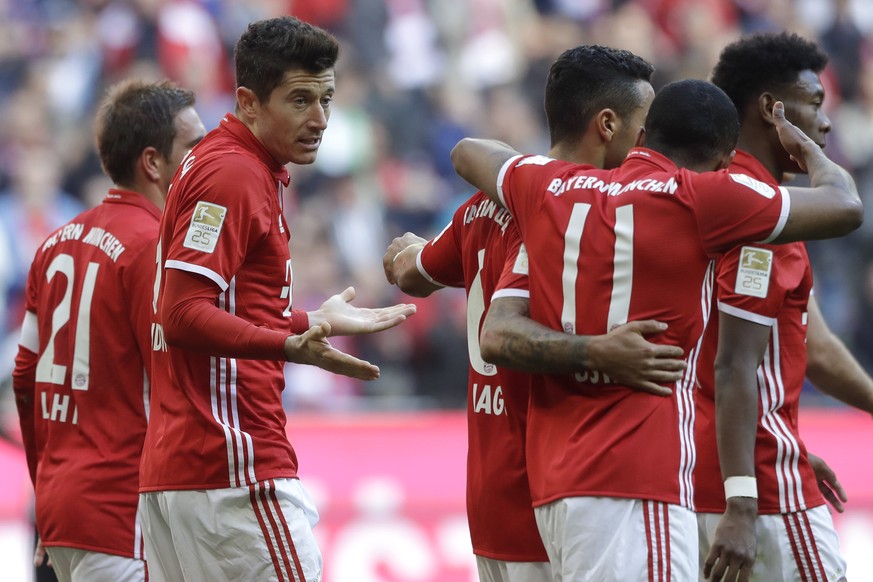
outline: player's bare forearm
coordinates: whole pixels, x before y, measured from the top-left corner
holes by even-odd
[[[661,332],[667,327],[657,322],[636,322],[601,336],[585,336],[568,334],[551,329],[530,319],[528,300],[523,298],[501,298],[492,302],[484,323],[480,343],[483,359],[504,367],[535,373],[573,373],[585,370],[597,370],[606,374],[613,382],[660,395],[669,395],[671,390],[659,384],[674,382],[680,378],[685,367],[681,348],[653,344],[644,339],[643,334]]]
[[[497,179],[500,171],[506,161],[515,156],[520,155],[517,151],[505,144],[494,140],[486,140],[470,138],[464,138],[452,149],[451,158],[456,173],[466,181],[484,193],[494,202],[502,204],[497,193]]]
[[[723,479],[734,476],[755,476],[754,450],[758,419],[757,368],[767,347],[771,331],[769,327],[719,312],[719,331],[718,346],[715,364],[715,406],[718,452]]]
[[[824,393],[860,410],[873,414],[873,379],[866,372],[840,339],[831,331],[823,317],[815,299],[811,297],[809,302],[808,315],[807,350],[808,355],[806,375],[815,386]]]

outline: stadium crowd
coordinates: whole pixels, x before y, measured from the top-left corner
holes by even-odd
[[[313,310],[324,297],[354,282],[360,305],[388,304],[408,300],[384,280],[380,260],[388,241],[408,230],[429,238],[438,232],[473,189],[454,174],[448,153],[459,138],[473,134],[499,139],[521,151],[544,152],[549,148],[541,95],[549,64],[567,47],[597,42],[630,50],[656,65],[655,89],[678,78],[706,78],[723,46],[747,32],[788,29],[819,42],[832,59],[824,74],[827,113],[833,123],[827,155],[852,171],[867,204],[873,191],[873,13],[862,9],[867,0],[466,0],[460,3],[431,0],[115,0],[0,0],[0,376],[10,375],[22,317],[25,278],[37,245],[53,230],[86,207],[97,205],[109,186],[94,148],[93,114],[107,87],[124,78],[170,79],[197,93],[197,110],[209,130],[233,107],[232,45],[250,21],[289,13],[336,33],[342,47],[337,71],[338,87],[330,126],[315,165],[295,168],[285,207],[293,237],[294,270],[307,275],[295,281],[295,306]],[[466,329],[463,292],[455,289],[419,301],[417,315],[401,327],[365,339],[337,338],[337,345],[381,366],[382,378],[366,384],[307,366],[290,366],[286,404],[289,409],[382,409],[462,407],[466,393]],[[873,366],[873,222],[845,238],[809,244],[816,277],[816,297],[829,323],[868,370]],[[14,406],[5,406],[4,425],[16,425]]]

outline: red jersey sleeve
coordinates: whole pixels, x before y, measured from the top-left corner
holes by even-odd
[[[227,164],[215,172],[209,181],[191,185],[186,196],[180,200],[169,241],[164,241],[166,252],[165,268],[186,270],[207,277],[224,291],[246,258],[246,250],[254,247],[258,241],[266,237],[275,222],[282,220],[278,213],[274,215],[271,201],[263,194],[275,189],[275,184],[267,184],[263,175],[243,164]]]
[[[540,207],[540,200],[548,191],[550,185],[558,173],[569,167],[577,167],[577,165],[538,155],[531,156],[517,156],[508,160],[500,170],[497,181],[497,192],[503,206],[508,209],[519,224],[519,228],[523,233],[525,218]]]
[[[165,307],[162,325],[167,341],[178,347],[230,357],[252,359],[284,360],[284,344],[288,334],[257,326],[216,307],[214,303],[219,293],[218,288],[207,279],[178,270],[167,270],[163,300]]]
[[[736,245],[751,242],[769,243],[781,233],[790,212],[790,196],[785,188],[771,186],[744,174],[732,174],[727,171],[696,173],[684,170],[679,175],[692,187],[681,190],[693,196],[693,200],[689,202],[694,209],[704,248],[712,255],[717,255]]]
[[[14,394],[25,453],[31,480],[35,484],[39,452],[35,430],[36,396],[35,379],[39,348],[39,338],[37,308],[37,294],[35,276],[36,268],[32,266],[27,278],[25,293],[25,313],[21,328],[21,336],[12,377]],[[34,261],[34,265],[38,264],[40,255]]]
[[[517,228],[514,227],[514,220],[507,229],[505,234],[506,258],[503,270],[496,286],[492,299],[503,297],[529,297],[529,274],[528,255]]]
[[[421,275],[434,284],[449,287],[464,287],[464,278],[462,250],[458,235],[463,225],[463,211],[467,205],[462,205],[455,213],[451,222],[445,227],[441,233],[429,241],[421,250],[416,260],[417,267]]]

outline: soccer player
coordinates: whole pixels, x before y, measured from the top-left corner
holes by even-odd
[[[535,372],[584,372],[586,368],[598,369],[642,389],[662,389],[655,381],[669,382],[680,379],[683,362],[681,349],[647,343],[641,333],[663,331],[658,322],[636,322],[594,339],[555,331],[527,319],[527,275],[515,273],[517,261],[524,261],[519,234],[510,214],[479,191],[457,210],[448,226],[430,242],[408,233],[392,241],[383,260],[387,279],[412,295],[425,296],[445,286],[465,287],[468,297],[467,309],[469,361],[468,402],[467,514],[481,581],[550,581],[552,576],[533,514],[524,456],[525,430],[530,376],[486,363],[480,354],[478,333],[505,265],[505,295],[520,296],[520,316],[515,326],[520,342],[536,343],[537,360],[523,367]],[[654,92],[650,84],[653,66],[630,52],[598,46],[581,46],[564,52],[552,65],[546,89],[545,108],[552,111],[560,106],[556,99],[571,94],[580,106],[559,128],[572,139],[554,136],[563,147],[549,153],[557,158],[613,167],[622,160],[638,136]]]
[[[379,368],[330,347],[327,335],[366,333],[394,327],[415,311],[405,304],[377,309],[352,308],[353,288],[327,300],[320,310],[309,313],[292,310],[292,264],[289,251],[290,232],[283,216],[282,192],[290,180],[285,163],[306,164],[314,162],[327,124],[335,88],[334,69],[339,44],[330,34],[290,16],[252,22],[235,45],[236,107],[185,159],[174,180],[160,228],[153,306],[155,313],[152,406],[140,472],[141,511],[150,575],[153,580],[321,580],[321,556],[311,529],[318,514],[297,478],[297,457],[287,438],[281,397],[284,361],[303,363],[362,379],[377,378]]]
[[[579,334],[599,334],[631,319],[656,319],[670,326],[655,341],[684,348],[689,366],[668,399],[629,389],[597,373],[543,376],[531,393],[527,432],[527,463],[536,517],[556,580],[691,580],[698,576],[698,546],[691,480],[694,460],[692,393],[698,352],[709,308],[712,279],[711,258],[743,241],[767,240],[784,242],[804,237],[841,235],[857,227],[863,218],[861,203],[851,177],[823,155],[817,145],[784,120],[781,102],[774,106],[776,123],[786,149],[810,168],[812,189],[774,189],[750,178],[736,178],[718,170],[729,166],[739,129],[736,110],[724,92],[707,82],[690,80],[669,84],[655,97],[645,123],[645,147],[634,148],[618,169],[602,170],[540,156],[524,156],[500,143],[466,138],[453,149],[452,162],[461,176],[512,212],[529,256],[531,317],[552,328]],[[737,462],[725,468],[726,475],[744,475],[748,468]],[[485,353],[491,312],[486,318],[482,349]]]
[[[206,132],[194,108],[194,94],[165,82],[150,84],[132,80],[112,87],[97,113],[97,145],[103,168],[116,185],[98,207],[85,211],[52,234],[38,249],[28,276],[25,315],[13,382],[30,474],[35,487],[36,525],[59,581],[101,582],[145,580],[143,545],[137,513],[139,462],[149,414],[150,296],[145,290],[153,285],[155,248],[161,211],[173,174],[186,153]]]
[[[832,521],[819,488],[832,497],[827,480],[818,478],[799,434],[798,409],[805,370],[821,389],[868,412],[873,412],[873,382],[824,322],[812,295],[812,272],[805,244],[798,242],[783,245],[749,244],[731,250],[717,260],[715,303],[719,314],[706,331],[698,375],[701,388],[696,399],[698,463],[695,469],[695,502],[700,530],[700,552],[703,574],[719,580],[726,565],[709,554],[715,528],[725,508],[724,490],[718,469],[718,455],[734,444],[717,437],[716,427],[748,416],[741,409],[748,406],[757,422],[747,428],[746,438],[754,447],[754,471],[745,478],[752,488],[746,502],[757,536],[757,560],[750,579],[764,581],[816,580],[833,582],[844,578],[845,567]],[[819,76],[829,60],[818,46],[792,33],[770,33],[748,36],[725,47],[713,72],[713,81],[727,93],[739,111],[741,123],[738,150],[729,170],[733,173],[748,176],[776,188],[787,173],[801,170],[780,145],[771,112],[774,101],[783,101],[787,118],[823,148],[831,125],[822,107],[825,93]],[[822,353],[807,366],[807,337],[810,354]]]

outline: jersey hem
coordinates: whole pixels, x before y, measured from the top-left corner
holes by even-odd
[[[113,548],[100,547],[73,542],[53,541],[41,540],[42,545],[46,547],[60,547],[100,553],[141,561],[146,561],[139,557],[136,557],[132,551],[126,551]]]
[[[223,489],[233,489],[249,487],[252,483],[245,483],[238,485],[232,485],[226,482],[221,483],[173,484],[140,486],[139,493],[146,493],[166,491],[208,490]],[[256,475],[256,481],[258,483],[273,479],[299,479],[298,475],[295,470],[288,473],[283,472],[275,474],[260,475]]]
[[[489,559],[498,560],[509,562],[549,562],[548,557],[544,550],[542,555],[520,555],[516,553],[506,554],[499,552],[493,552],[485,550],[481,550],[474,547],[473,551],[474,555]]]
[[[803,511],[807,511],[826,504],[823,498],[821,500],[811,503],[806,503],[799,505],[797,509],[793,511],[783,511],[777,506],[758,506],[758,515],[786,515]],[[695,513],[702,514],[722,514],[726,511],[726,507],[706,506],[701,507],[696,503],[697,508]]]
[[[625,499],[661,502],[682,507],[694,511],[694,508],[682,503],[678,495],[674,497],[631,493],[621,493],[606,491],[600,491],[581,490],[577,491],[570,491],[551,495],[538,500],[534,500],[532,506],[535,508],[540,507],[561,499],[576,497],[599,497],[619,499]]]

